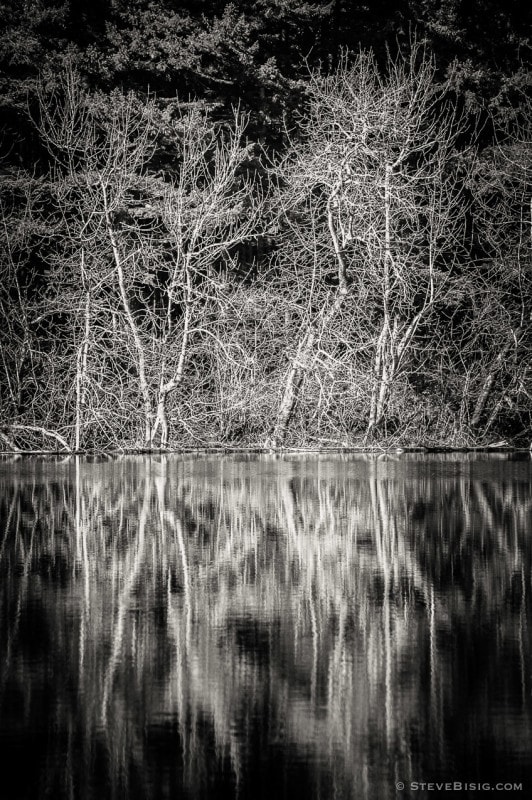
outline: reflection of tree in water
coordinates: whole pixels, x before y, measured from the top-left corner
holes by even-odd
[[[523,755],[530,736],[529,618],[531,551],[527,538],[532,508],[528,464],[501,462],[499,475],[493,464],[436,462],[430,466],[414,457],[399,462],[358,458],[304,460],[246,459],[134,460],[41,467],[21,462],[3,482],[0,515],[6,525],[0,551],[2,575],[0,626],[4,646],[0,679],[0,726],[18,732],[20,746],[36,748],[43,755],[39,776],[58,796],[99,797],[104,776],[111,781],[111,797],[170,797],[182,785],[192,797],[220,796],[237,782],[242,796],[298,794],[385,797],[393,792],[392,780],[448,779],[450,766],[456,778],[478,780],[477,764],[456,761],[456,753],[492,752],[495,771],[509,751]],[[515,725],[508,724],[509,702]]]
[[[470,474],[447,484],[444,492],[436,492],[434,485],[429,485],[422,499],[418,498],[413,508],[409,537],[426,581],[434,586],[450,618],[447,626],[439,619],[437,627],[442,673],[448,676],[442,697],[444,708],[449,709],[445,721],[445,740],[459,750],[466,748],[472,740],[497,760],[497,748],[520,754],[524,764],[528,762],[532,728],[530,716],[530,633],[529,629],[531,560],[532,554],[529,539],[532,511],[528,465],[513,461],[498,477],[492,472],[490,480],[473,462]],[[527,728],[509,724],[503,711],[508,698],[521,696],[522,704],[513,710],[527,720]]]

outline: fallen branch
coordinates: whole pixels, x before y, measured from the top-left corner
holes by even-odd
[[[11,452],[16,453],[20,453],[21,451],[17,448],[13,442],[9,437],[4,434],[0,432],[0,439],[1,439],[7,444],[10,449]]]
[[[49,431],[43,427],[18,424],[14,423],[8,427],[12,430],[17,430],[37,432],[42,434],[43,436],[47,436],[53,438],[61,444],[67,452],[71,452],[71,448],[63,437],[59,434],[53,431]],[[7,437],[2,436],[7,442]]]

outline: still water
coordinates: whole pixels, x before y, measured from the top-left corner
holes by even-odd
[[[0,793],[2,800],[215,798],[307,800],[487,796],[464,784],[522,784],[511,796],[532,797],[532,664],[531,659],[532,473],[529,455],[402,455],[398,457],[352,456],[291,457],[287,456],[129,457],[118,460],[20,461],[0,464]],[[419,788],[427,783],[462,783],[461,792]]]

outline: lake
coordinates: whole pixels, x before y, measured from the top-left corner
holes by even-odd
[[[211,798],[315,800],[477,796],[501,784],[517,798],[532,792],[532,664],[531,660],[532,474],[529,454],[386,455],[130,456],[117,459],[24,459],[0,462],[0,797],[4,800]]]

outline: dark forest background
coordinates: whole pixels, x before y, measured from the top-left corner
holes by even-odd
[[[0,446],[6,449],[67,449],[229,445],[489,444],[502,440],[522,446],[532,438],[531,304],[532,188],[532,5],[508,0],[422,0],[312,3],[293,0],[218,2],[152,0],[56,2],[12,2],[0,4],[1,205],[0,310]]]

